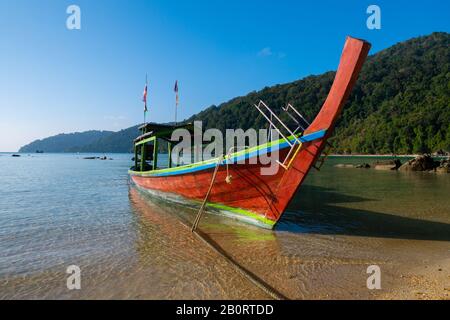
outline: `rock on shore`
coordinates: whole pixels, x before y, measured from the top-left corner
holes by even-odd
[[[420,156],[419,156],[414,159],[410,160],[404,164],[398,169],[401,171],[431,171],[438,167],[439,165],[440,164],[436,163],[430,155],[422,155]]]
[[[436,172],[439,173],[450,173],[450,160],[442,160],[439,166],[439,167],[436,168]]]
[[[401,163],[400,160],[397,159],[395,160],[378,161],[374,163],[374,169],[377,170],[396,170],[400,168],[401,167]]]
[[[365,169],[373,168],[376,170],[385,170],[392,171],[396,170],[403,171],[416,171],[418,172],[423,171],[443,173],[450,173],[450,159],[440,161],[435,161],[431,155],[425,154],[408,161],[402,165],[401,161],[399,159],[391,160],[377,161],[371,165],[366,163],[356,164],[358,165],[350,164],[336,164],[335,167],[338,168],[367,168]]]
[[[101,157],[85,157],[82,159],[87,160],[113,160],[112,158],[108,158],[105,156]]]
[[[337,168],[354,168],[354,165],[350,164],[338,164],[334,166]]]

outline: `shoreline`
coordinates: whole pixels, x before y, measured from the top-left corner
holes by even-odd
[[[379,157],[400,158],[415,158],[419,156],[421,156],[421,154],[408,154],[404,155],[384,154],[353,154],[349,155],[335,154],[330,154],[329,157],[368,157],[372,158]],[[434,158],[446,158],[450,156],[446,156],[442,155],[438,156],[430,155]]]
[[[418,155],[402,155],[384,154],[352,154],[348,155],[338,154],[330,154],[329,157],[414,157]]]

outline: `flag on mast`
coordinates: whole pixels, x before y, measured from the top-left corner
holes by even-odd
[[[176,106],[180,105],[179,104],[179,100],[178,87],[178,80],[176,80],[175,84],[174,91],[176,94]]]
[[[147,99],[148,87],[147,80],[146,82],[143,93],[144,110],[144,113],[148,111],[147,104]]]

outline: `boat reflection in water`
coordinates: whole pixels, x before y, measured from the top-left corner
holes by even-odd
[[[152,271],[145,277],[154,279],[155,285],[158,289],[157,296],[167,298],[232,299],[269,299],[268,295],[258,289],[229,265],[227,261],[209,248],[192,234],[188,226],[195,216],[195,211],[150,197],[134,188],[130,188],[130,202],[136,215],[137,223],[136,251],[140,265],[145,268],[151,267]],[[255,227],[250,228],[246,225],[240,225],[220,216],[208,215],[202,220],[201,229],[222,246],[224,243],[234,246],[242,242],[246,246],[238,246],[240,252],[245,252],[253,242],[266,250],[278,251],[276,238],[273,232]],[[227,223],[217,223],[216,219],[225,219]],[[256,259],[256,255],[250,251],[246,254]]]

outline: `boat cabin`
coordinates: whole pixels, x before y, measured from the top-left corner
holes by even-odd
[[[131,170],[139,172],[145,172],[165,168],[171,168],[174,166],[172,162],[172,150],[175,144],[180,141],[171,141],[173,131],[180,129],[186,129],[194,136],[194,125],[190,123],[179,125],[168,125],[152,123],[147,123],[138,128],[142,134],[134,140],[134,166]],[[158,157],[158,153],[168,154],[168,159],[159,161]]]

